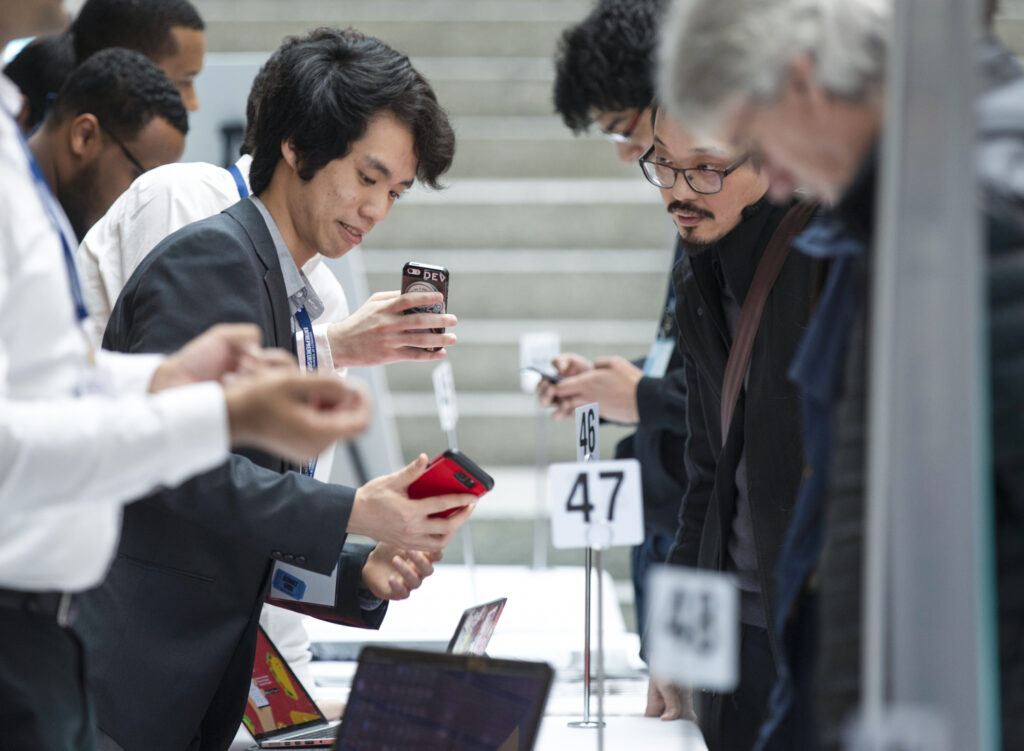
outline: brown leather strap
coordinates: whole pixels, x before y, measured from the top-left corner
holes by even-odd
[[[792,241],[805,227],[818,207],[817,202],[807,203],[802,202],[793,206],[784,217],[770,240],[757,268],[741,309],[724,374],[721,395],[721,438],[724,446],[741,389],[742,390],[753,345],[767,298],[787,258]]]

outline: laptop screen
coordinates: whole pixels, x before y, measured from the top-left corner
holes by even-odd
[[[362,651],[335,749],[357,751],[386,748],[423,749],[526,751],[533,748],[553,674],[552,668],[544,663],[497,660],[466,655],[442,654],[368,646]]]
[[[283,732],[289,732],[308,725],[326,722],[312,698],[304,688],[260,626],[248,700],[242,722],[257,740],[262,740]]]
[[[469,608],[464,611],[457,627],[447,647],[448,653],[483,655],[486,649],[508,598],[502,598],[497,600]]]

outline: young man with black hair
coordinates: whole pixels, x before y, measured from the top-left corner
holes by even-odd
[[[45,116],[53,98],[63,85],[76,65],[75,54],[71,37],[65,33],[52,36],[36,38],[19,52],[19,54],[4,67],[3,73],[18,86],[22,93],[23,105],[16,118],[26,136],[34,132]]]
[[[177,91],[160,69],[144,55],[124,49],[112,48],[98,53],[74,70],[60,91],[43,125],[29,140],[29,145],[47,180],[68,218],[77,237],[81,238],[135,179],[148,170],[178,160],[183,152],[188,128],[187,114]]]
[[[638,632],[645,631],[645,579],[651,565],[664,563],[675,535],[686,479],[683,457],[686,434],[685,415],[685,389],[670,280],[666,280],[667,292],[655,340],[647,357],[633,364],[618,355],[593,361],[574,353],[562,353],[552,363],[565,380],[555,386],[542,382],[539,387],[541,404],[554,407],[554,419],[570,418],[578,405],[598,401],[602,418],[637,426],[636,432],[622,440],[616,448],[616,458],[635,457],[640,461],[644,500],[645,542],[632,550],[631,567]],[[585,132],[594,122],[614,144],[621,161],[634,163],[651,144],[651,104],[654,94],[654,56],[660,19],[665,5],[664,0],[603,0],[583,21],[563,32],[556,57],[555,106],[567,126],[577,133]],[[675,693],[661,694],[652,688],[645,713],[668,720],[682,717]],[[676,238],[673,267],[683,255],[681,240]]]
[[[204,21],[190,0],[86,0],[70,28],[75,50],[76,60],[79,65],[98,51],[111,47],[122,47],[139,51],[158,64],[178,90],[187,110],[196,111],[199,105],[194,86],[195,77],[201,72],[205,50]]]
[[[126,516],[119,556],[106,583],[83,602],[80,630],[90,648],[101,748],[224,749],[231,743],[242,714],[250,682],[258,613],[269,588],[273,561],[283,561],[326,574],[338,567],[334,619],[353,625],[377,627],[395,587],[389,576],[398,549],[440,552],[471,512],[476,498],[465,493],[412,501],[406,489],[427,467],[424,455],[399,472],[373,480],[356,490],[320,483],[262,455],[234,456],[228,467],[136,504]],[[267,344],[291,349],[293,333],[306,329],[319,300],[300,270],[317,253],[335,259],[359,243],[417,178],[433,187],[451,164],[455,135],[429,86],[404,57],[380,42],[351,31],[321,31],[284,49],[275,59],[275,81],[259,104],[252,127],[254,154],[249,178],[254,196],[168,236],[138,266],[114,307],[103,343],[117,350],[162,351],[211,321],[242,320],[259,324]],[[341,545],[349,531],[389,543],[345,560]],[[389,572],[375,583],[365,581],[365,569],[377,557]],[[466,507],[449,518],[430,518],[431,514],[456,506]],[[429,346],[431,334],[415,334],[413,346]],[[427,327],[416,314],[400,327]],[[414,302],[429,306],[438,296],[426,294]],[[410,563],[398,567],[417,575]]]
[[[150,171],[134,183],[85,237],[75,256],[82,275],[84,294],[97,341],[101,341],[113,305],[129,277],[148,254],[164,238],[188,224],[217,214],[250,195],[249,176],[253,147],[253,128],[246,128],[241,148],[242,155],[230,169],[202,162],[172,164]],[[312,320],[319,369],[343,375],[348,364],[360,360],[369,365],[402,360],[433,360],[445,356],[443,351],[434,352],[409,346],[415,333],[404,330],[408,320],[387,294],[377,294],[351,317],[345,294],[337,278],[317,254],[301,268],[311,287],[323,303],[323,313]],[[314,685],[307,667],[310,659],[309,640],[296,614],[268,605],[261,616],[261,624],[306,685]],[[273,85],[281,56],[295,45],[337,33],[323,29],[306,36],[288,38],[255,75],[247,102],[246,121],[255,126],[258,109],[266,91]],[[324,481],[330,480],[335,447],[331,446],[318,459],[314,477]],[[430,328],[453,327],[457,322],[452,315],[430,314]],[[455,336],[450,332],[432,336],[433,346],[440,348],[454,344]],[[322,708],[328,715],[332,708],[326,703]]]

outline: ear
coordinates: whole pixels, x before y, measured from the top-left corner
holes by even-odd
[[[23,94],[21,96],[21,107],[18,112],[16,120],[20,130],[24,133],[26,132],[26,127],[31,113],[30,110],[29,98]]]
[[[298,168],[299,156],[292,143],[287,140],[282,140],[281,147],[282,156],[286,163],[290,166],[293,171],[297,172]]]
[[[97,118],[89,113],[84,113],[74,118],[68,129],[68,144],[71,154],[78,159],[88,160],[96,156],[103,147],[103,135]]]

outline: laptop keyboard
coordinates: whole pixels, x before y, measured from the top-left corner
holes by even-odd
[[[317,728],[304,733],[296,734],[288,739],[292,741],[299,740],[306,741],[310,740],[333,739],[337,734],[337,726],[327,726],[329,727]]]

